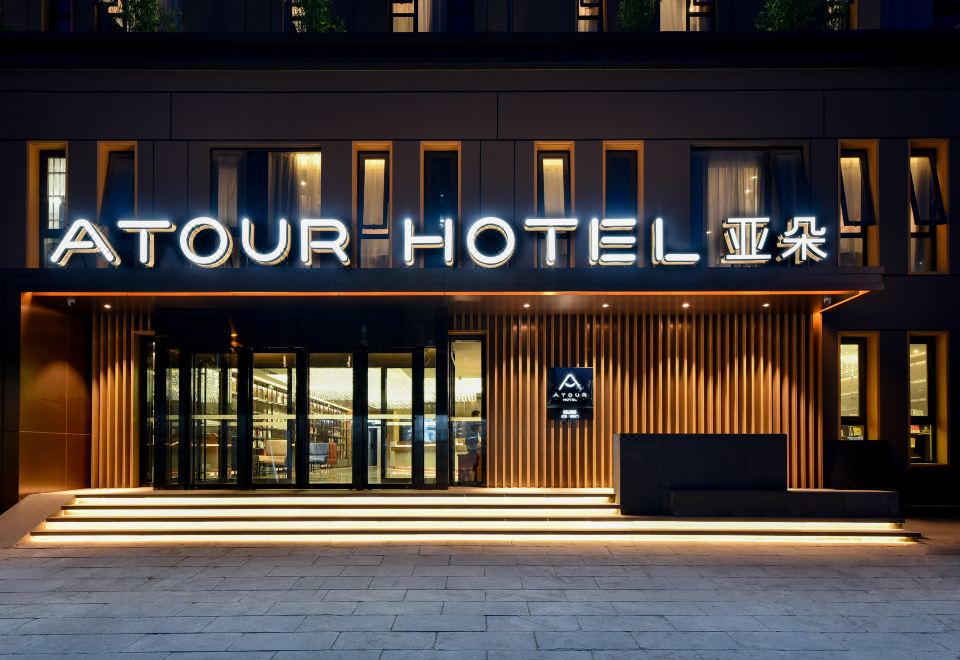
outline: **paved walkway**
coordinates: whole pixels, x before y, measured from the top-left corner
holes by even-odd
[[[280,547],[20,548],[0,551],[0,653],[63,657],[90,654],[98,658],[377,658],[381,659],[484,658],[604,659],[609,658],[960,658],[960,522],[910,522],[931,537],[928,543],[903,546],[815,546],[687,544],[577,545],[316,546]]]

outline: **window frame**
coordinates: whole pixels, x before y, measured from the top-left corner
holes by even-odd
[[[930,261],[929,268],[922,270],[914,269],[913,258],[909,259],[909,272],[913,274],[938,273],[940,268],[938,232],[938,227],[947,223],[946,208],[939,177],[937,149],[932,147],[917,147],[911,146],[908,158],[909,201],[911,214],[909,237],[911,244],[908,248],[915,254],[920,246],[919,241],[929,241]],[[934,199],[939,215],[943,220],[939,222],[921,223],[917,221],[920,217],[915,184],[913,175],[909,160],[916,157],[926,157],[929,161],[931,169]],[[912,243],[917,240],[916,246]]]
[[[577,5],[576,24],[576,33],[599,33],[605,31],[605,0],[576,0]],[[592,23],[596,25],[596,30],[580,30],[581,22],[588,23]],[[597,14],[583,13],[584,9],[588,11],[596,8]]]
[[[363,258],[363,245],[365,237],[375,240],[387,240],[388,246],[392,247],[391,241],[392,225],[391,212],[392,176],[392,165],[391,152],[390,148],[376,149],[361,148],[356,150],[356,186],[356,234],[357,238],[356,259],[357,266],[362,268]],[[383,215],[384,221],[383,226],[363,226],[363,205],[365,176],[364,169],[365,161],[369,158],[377,159],[381,158],[385,159],[384,184]],[[388,249],[387,260],[387,268],[392,264],[393,249]]]
[[[67,219],[69,207],[69,165],[66,148],[47,148],[38,150],[38,212],[39,263],[43,266],[47,266],[47,256],[45,246],[47,239],[59,240],[67,226]],[[55,229],[49,228],[48,199],[47,164],[50,158],[64,158],[64,199],[61,212],[60,227]]]
[[[867,374],[868,348],[868,341],[866,337],[850,336],[852,337],[840,337],[840,355],[842,355],[842,346],[847,345],[856,345],[858,352],[858,393],[859,415],[853,416],[840,415],[841,439],[850,441],[850,438],[844,438],[842,434],[843,426],[862,426],[864,435],[859,440],[867,439],[868,429]],[[839,392],[842,400],[842,384]],[[841,378],[843,374],[838,374]]]
[[[697,30],[697,32],[712,32],[716,31],[716,0],[685,0],[685,22],[686,32],[691,32],[691,18],[709,19],[710,25],[709,30]],[[691,7],[699,8],[695,11],[691,11]]]
[[[849,220],[849,215],[842,166],[839,167],[840,207],[840,229],[839,240],[860,240],[861,263],[856,266],[866,266],[870,261],[868,234],[868,228],[876,223],[876,214],[873,202],[873,193],[869,165],[869,153],[867,149],[853,148],[841,148],[839,159],[858,158],[860,165],[862,218],[856,221]],[[837,254],[843,254],[841,249]]]
[[[545,158],[562,158],[564,168],[564,217],[574,217],[573,202],[573,148],[550,145],[545,145],[537,148],[535,161],[536,175],[536,210],[538,218],[546,218],[544,199],[544,171],[543,162]],[[553,267],[572,267],[574,263],[574,232],[561,232],[557,237],[558,247],[565,242],[567,251],[566,264],[560,263],[560,252],[558,248],[558,263]],[[548,268],[542,263],[541,254],[542,248],[545,237],[539,235],[535,242],[536,264],[537,268]]]
[[[418,19],[419,11],[419,0],[388,0],[389,4],[389,32],[395,34],[419,33],[419,23]],[[410,32],[398,31],[394,30],[395,20],[401,18],[410,18],[412,22],[412,29]],[[400,12],[396,11],[396,6],[400,4],[408,4],[412,4],[412,12]]]
[[[908,362],[908,395],[909,427],[918,426],[928,426],[930,430],[930,456],[928,460],[916,460],[908,454],[908,459],[911,465],[938,465],[938,431],[939,395],[937,387],[937,336],[915,335],[909,337],[907,358]],[[915,416],[909,408],[911,402],[909,398],[910,392],[910,372],[909,359],[914,345],[924,345],[926,349],[927,409],[927,416]],[[908,437],[912,437],[912,431],[908,430]]]

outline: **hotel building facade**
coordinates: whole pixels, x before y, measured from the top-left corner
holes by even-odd
[[[614,4],[569,0],[560,14],[534,2],[334,2],[348,30],[340,35],[297,34],[296,6],[249,0],[227,13],[211,2],[183,3],[174,34],[121,34],[109,7],[3,0],[3,21],[16,29],[0,36],[0,189],[2,200],[3,427],[0,476],[4,509],[30,493],[88,487],[259,489],[294,488],[611,487],[614,433],[783,433],[789,442],[786,470],[791,487],[894,488],[908,507],[960,504],[956,432],[960,385],[960,233],[954,228],[960,191],[960,81],[955,34],[937,31],[934,11],[903,17],[882,2],[856,2],[859,30],[777,35],[749,32],[757,3],[662,3],[658,33],[618,34]]]

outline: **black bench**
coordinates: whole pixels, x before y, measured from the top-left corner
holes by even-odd
[[[643,516],[722,517],[881,518],[897,518],[899,514],[898,494],[891,491],[865,491],[787,488],[787,438],[781,434],[616,434],[614,438],[614,484],[616,499],[623,514]]]

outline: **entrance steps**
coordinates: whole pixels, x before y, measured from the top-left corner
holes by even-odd
[[[621,515],[609,489],[453,489],[446,491],[178,491],[86,492],[79,494],[31,533],[28,541],[41,544],[134,543],[178,544],[185,543],[334,543],[558,542],[591,541],[595,542],[694,541],[731,542],[755,541],[797,543],[903,543],[920,537],[903,529],[901,520],[706,519],[633,517]]]

